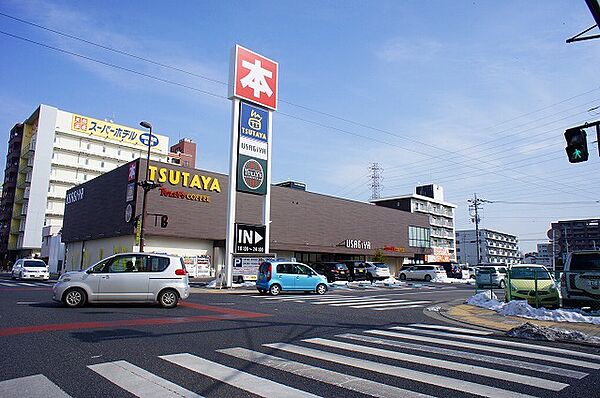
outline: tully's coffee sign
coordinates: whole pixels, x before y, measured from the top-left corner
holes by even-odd
[[[370,250],[371,248],[371,242],[369,241],[357,240],[352,239],[349,239],[345,240],[344,245],[346,248],[357,249],[363,249]]]

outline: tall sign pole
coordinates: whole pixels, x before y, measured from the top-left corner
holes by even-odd
[[[232,101],[232,132],[230,152],[229,195],[226,235],[225,271],[227,287],[231,287],[233,282],[234,255],[241,253],[269,254],[270,230],[271,159],[272,145],[272,114],[277,108],[278,72],[278,63],[236,44],[232,52],[230,68],[230,88],[229,97]],[[263,200],[261,225],[243,227],[247,233],[236,233],[236,204],[238,199],[237,192],[242,192],[262,196]],[[250,243],[247,239],[250,235],[254,237]],[[263,237],[257,231],[264,231]]]

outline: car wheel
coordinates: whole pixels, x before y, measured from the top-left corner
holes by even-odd
[[[12,273],[11,271],[11,279],[13,280],[17,279],[16,278],[13,271]]]
[[[425,274],[424,280],[427,282],[431,281],[432,278],[431,277],[428,273],[426,276]]]
[[[499,283],[499,287],[502,289],[504,289],[506,285],[505,286],[505,281],[503,280],[502,279]]]
[[[273,296],[276,296],[280,294],[281,292],[281,286],[277,284],[272,284],[269,290],[269,294]]]
[[[78,307],[82,307],[86,301],[86,294],[84,290],[80,288],[73,288],[66,291],[63,296],[63,302],[65,306],[72,308]]]
[[[401,279],[399,280],[405,281],[407,278],[405,274],[400,274],[399,278]]]
[[[367,275],[367,280],[372,283],[373,281],[373,276],[370,274]]]
[[[176,291],[172,289],[168,289],[161,291],[158,296],[158,301],[161,307],[166,308],[172,308],[176,307],[178,303],[179,297]]]
[[[321,283],[322,284],[318,284],[316,288],[316,293],[320,295],[324,295],[327,291],[327,287],[326,285]]]

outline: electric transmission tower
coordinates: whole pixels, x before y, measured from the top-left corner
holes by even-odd
[[[371,184],[370,183],[371,191],[371,195],[370,200],[377,199],[381,198],[381,192],[384,186],[380,183],[383,179],[382,175],[383,169],[379,163],[372,163],[369,167]]]
[[[481,204],[490,202],[486,200],[478,198],[476,194],[474,194],[474,199],[467,200],[469,204],[469,210],[471,218],[471,222],[474,222],[476,227],[476,240],[477,256],[477,260],[478,264],[481,263],[481,245],[479,231],[479,225],[480,221],[479,210],[482,209]]]

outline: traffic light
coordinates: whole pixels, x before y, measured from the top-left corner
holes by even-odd
[[[166,228],[168,225],[168,216],[166,215],[162,215],[161,218],[161,225],[160,223],[161,228]]]
[[[567,146],[565,149],[568,156],[569,162],[574,163],[583,162],[588,160],[587,135],[583,129],[579,128],[570,128],[565,131],[564,135],[566,140]]]

